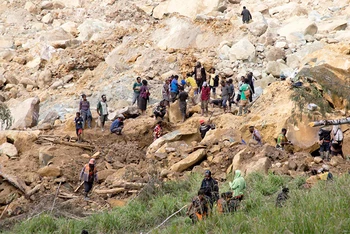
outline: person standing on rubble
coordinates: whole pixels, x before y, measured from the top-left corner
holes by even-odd
[[[80,176],[80,180],[83,180],[84,182],[84,198],[85,200],[89,200],[88,195],[92,188],[94,182],[97,182],[97,170],[95,164],[95,159],[93,158],[91,159],[90,159],[89,163],[84,166],[81,171]]]

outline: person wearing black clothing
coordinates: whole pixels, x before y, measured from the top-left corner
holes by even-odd
[[[252,18],[250,11],[247,9],[245,8],[247,7],[243,6],[243,11],[241,12],[242,18],[243,23],[250,23],[248,22],[253,19]]]
[[[329,130],[325,128],[320,128],[319,132],[318,133],[319,137],[320,153],[321,158],[325,160],[329,160],[330,149],[331,145],[331,130]]]
[[[254,73],[250,72],[247,74],[247,78],[249,82],[248,83],[251,89],[252,93],[253,94],[255,93],[253,79],[253,74]],[[254,95],[250,95],[249,100],[251,102],[252,102],[252,98],[253,96]]]
[[[206,170],[205,173],[205,177],[202,182],[201,185],[200,189],[202,189],[205,191],[205,195],[210,199],[211,208],[212,207],[214,202],[216,202],[219,198],[219,191],[218,182],[214,179],[211,176],[211,172],[210,170]]]
[[[205,124],[205,122],[202,118],[199,122],[200,122],[200,126],[199,129],[201,136],[202,140],[203,139],[208,131],[212,129],[215,129],[215,126],[211,124]]]
[[[166,105],[164,101],[165,100],[161,101],[159,105],[155,108],[153,113],[154,113],[155,118],[156,120],[159,116],[162,119],[164,119],[164,117],[166,113]]]

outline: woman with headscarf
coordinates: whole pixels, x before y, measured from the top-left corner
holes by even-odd
[[[148,82],[145,80],[143,80],[142,83],[142,85],[140,89],[139,104],[139,108],[143,114],[146,111],[147,107],[147,101],[149,101],[150,91],[149,93]]]
[[[344,155],[342,150],[343,138],[343,133],[340,127],[340,125],[334,125],[332,130],[331,133],[331,152],[332,156],[337,156],[339,153],[344,159]]]
[[[246,187],[246,183],[244,178],[242,177],[241,172],[240,170],[236,170],[233,182],[229,182],[229,185],[230,187],[233,191],[233,197],[236,198],[243,197],[243,192]]]

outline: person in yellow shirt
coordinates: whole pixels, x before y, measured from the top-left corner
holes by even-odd
[[[219,83],[219,76],[217,75],[215,75],[215,68],[211,68],[209,72],[210,73],[209,76],[209,85],[214,96],[215,99],[216,97],[216,88],[218,87]]]
[[[191,76],[191,73],[187,73],[187,78],[185,80],[187,84],[188,85],[190,86],[189,95],[189,97],[193,104],[195,104],[194,97],[194,95],[198,94],[198,86],[195,79]]]

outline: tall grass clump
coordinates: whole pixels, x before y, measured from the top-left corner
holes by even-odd
[[[153,229],[165,219],[185,205],[189,203],[199,188],[202,177],[201,175],[192,175],[186,180],[168,182],[156,187],[147,190],[137,198],[124,207],[116,208],[111,211],[93,215],[81,220],[74,220],[43,215],[26,222],[20,223],[7,233],[80,233],[84,228],[91,233],[146,233],[152,229],[152,233],[280,233],[350,233],[350,214],[349,210],[350,198],[350,177],[347,175],[337,178],[332,182],[319,181],[312,189],[306,189],[302,186],[305,181],[305,177],[292,178],[287,176],[252,174],[246,177],[247,187],[244,198],[237,213],[221,215],[214,210],[208,219],[193,225],[186,215],[186,209],[183,210],[158,229]],[[290,189],[290,197],[282,208],[276,208],[275,203],[277,195],[285,185]],[[232,176],[228,176],[227,182],[220,183],[220,192],[228,191],[228,181],[232,181]]]

